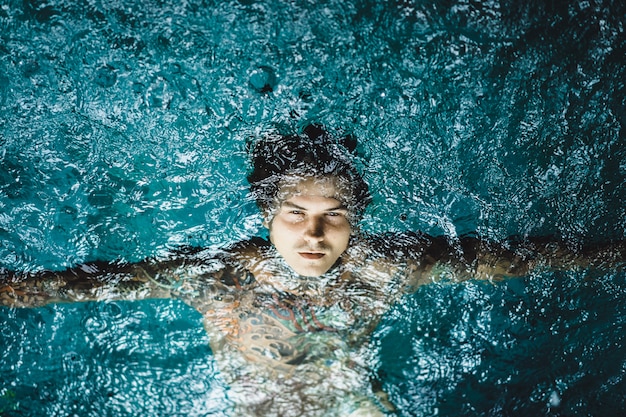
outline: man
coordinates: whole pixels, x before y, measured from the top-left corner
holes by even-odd
[[[560,243],[534,238],[519,243],[513,251],[508,245],[484,242],[472,237],[451,240],[415,233],[370,237],[358,231],[358,223],[370,199],[368,187],[350,160],[355,143],[348,138],[336,141],[318,127],[308,126],[302,135],[269,137],[250,148],[253,168],[248,180],[269,232],[269,241],[257,238],[239,243],[219,253],[188,248],[164,260],[148,260],[135,264],[94,262],[61,272],[48,271],[32,274],[5,273],[0,287],[0,303],[11,306],[36,306],[54,302],[178,297],[202,313],[215,357],[229,386],[229,395],[235,405],[233,415],[284,416],[377,416],[394,409],[374,387],[370,365],[373,353],[368,347],[369,336],[383,314],[405,293],[436,279],[465,280],[473,277],[491,279],[527,274],[531,267],[598,267],[622,265],[626,252],[622,243],[573,252]]]

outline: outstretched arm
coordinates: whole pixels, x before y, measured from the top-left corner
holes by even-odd
[[[535,268],[546,268],[556,270],[561,270],[578,268],[604,270],[623,270],[626,266],[626,240],[618,240],[603,242],[589,242],[585,243],[575,242],[569,242],[551,237],[531,237],[511,244],[516,251],[529,259],[529,264]]]
[[[441,279],[449,279],[453,281],[461,281],[472,279],[500,280],[509,277],[524,276],[535,269],[563,270],[576,268],[622,270],[626,267],[626,241],[622,240],[607,243],[578,245],[550,237],[534,237],[522,239],[511,238],[501,242],[489,241],[470,236],[454,239],[450,239],[444,236],[434,237],[424,234],[408,232],[393,236],[383,236],[375,239],[377,249],[383,248],[384,256],[395,261],[404,260],[409,266],[409,281],[411,288]]]
[[[246,276],[240,258],[255,247],[254,242],[242,242],[230,249],[217,253],[213,250],[204,250],[197,248],[181,248],[166,259],[147,259],[137,263],[96,261],[87,263],[61,271],[43,271],[32,273],[20,273],[0,269],[0,305],[19,307],[38,307],[49,303],[87,301],[132,300],[163,298],[177,298],[196,308],[206,309],[215,295],[225,288],[237,288]]]
[[[579,269],[622,270],[626,265],[626,241],[621,240],[612,242],[580,244],[546,236],[547,237],[531,237],[520,240],[512,238],[502,242],[486,242],[473,238],[464,239],[463,244],[467,251],[476,278],[499,279],[508,277],[525,275],[534,270],[560,270]]]
[[[83,264],[75,267],[60,271],[43,271],[31,273],[22,273],[11,271],[0,271],[0,305],[19,307],[36,307],[51,303],[65,302],[125,299],[133,300],[148,298],[166,298],[167,294],[163,289],[147,278],[144,272],[144,263],[134,264],[97,261]]]

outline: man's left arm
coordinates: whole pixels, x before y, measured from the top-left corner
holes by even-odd
[[[528,275],[531,271],[545,269],[549,270],[588,269],[623,270],[626,266],[626,241],[622,240],[604,243],[579,245],[552,237],[533,237],[522,239],[511,238],[501,242],[489,241],[473,236],[466,236],[455,239],[444,236],[435,237],[422,233],[407,232],[399,234],[378,236],[373,241],[375,249],[389,261],[396,264],[407,264],[406,285],[409,292],[422,285],[443,280],[457,282],[473,279],[482,279],[496,281],[508,278]]]

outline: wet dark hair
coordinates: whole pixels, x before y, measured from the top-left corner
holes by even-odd
[[[336,178],[344,195],[341,201],[356,220],[360,219],[366,207],[371,201],[368,186],[356,168],[353,161],[355,156],[356,141],[351,135],[338,139],[332,137],[318,125],[309,125],[303,131],[303,135],[276,135],[263,138],[249,147],[253,171],[247,176],[252,195],[260,209],[265,213],[270,213],[279,202],[279,193],[282,180],[289,176],[321,178]]]

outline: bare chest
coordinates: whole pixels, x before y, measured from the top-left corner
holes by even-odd
[[[242,354],[247,361],[265,364],[288,373],[291,367],[320,360],[331,360],[338,355],[343,355],[353,347],[364,341],[382,313],[378,307],[376,292],[349,290],[346,288],[332,288],[315,297],[270,291],[260,286],[255,288],[221,295],[219,301],[203,312],[207,328],[212,335],[223,341],[219,344],[228,350],[235,350]]]

